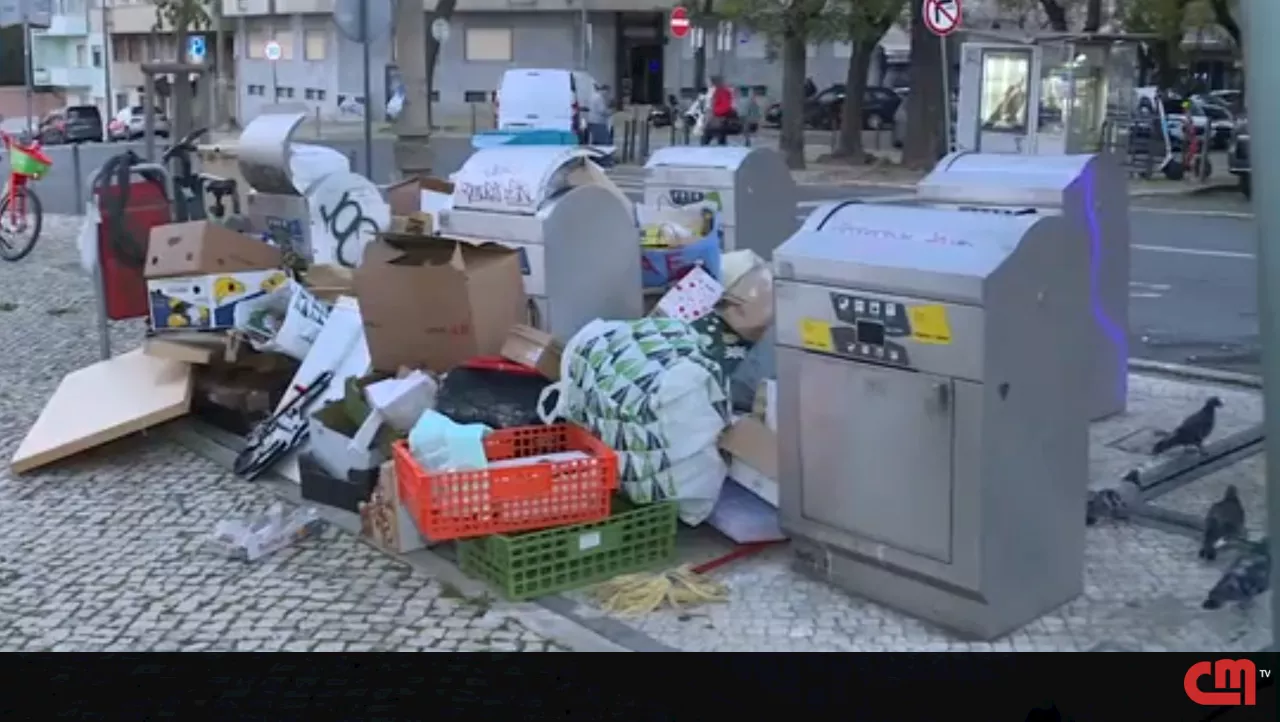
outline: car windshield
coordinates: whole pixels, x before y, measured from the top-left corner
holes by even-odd
[[[68,118],[83,120],[90,120],[95,119],[98,115],[97,107],[74,107],[68,109],[67,114]]]

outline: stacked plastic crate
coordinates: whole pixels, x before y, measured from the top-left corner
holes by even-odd
[[[485,451],[490,464],[486,469],[446,472],[427,472],[414,458],[404,440],[392,447],[400,494],[423,535],[431,542],[456,541],[459,565],[466,574],[486,581],[511,600],[524,600],[581,587],[668,562],[674,556],[677,510],[673,501],[636,507],[617,495],[618,465],[614,451],[586,430],[571,423],[497,430],[485,436]]]

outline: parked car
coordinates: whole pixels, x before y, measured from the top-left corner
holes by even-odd
[[[145,108],[139,104],[131,107],[120,109],[108,124],[107,134],[110,141],[124,141],[135,140],[145,136]],[[166,113],[157,107],[154,111],[154,132],[156,136],[165,138],[169,136],[170,125]]]
[[[1245,98],[1244,91],[1232,89],[1210,91],[1209,97],[1215,99],[1230,110],[1233,114],[1240,115],[1244,114],[1245,110]]]
[[[1239,188],[1246,198],[1251,198],[1251,174],[1250,139],[1247,121],[1243,119],[1239,119],[1235,126],[1232,140],[1228,149],[1228,171],[1237,177],[1239,182]]]
[[[103,142],[103,123],[100,111],[94,105],[78,105],[51,112],[42,119],[37,133],[41,142],[46,145],[53,145],[67,143]]]
[[[904,146],[907,128],[907,94],[904,92],[900,94],[901,100],[895,113],[894,120],[891,130],[891,138],[893,147],[901,149]]]
[[[841,120],[846,91],[845,84],[835,84],[805,100],[805,127],[820,129],[830,129],[838,126]],[[872,86],[865,89],[862,112],[862,128],[875,130],[892,125],[895,114],[903,98],[891,88]],[[764,119],[766,125],[778,128],[781,124],[781,105],[776,103],[767,108]]]

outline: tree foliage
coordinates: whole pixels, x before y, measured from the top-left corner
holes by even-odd
[[[175,31],[182,35],[188,32],[208,29],[212,27],[213,21],[210,4],[218,0],[155,0],[155,21],[152,32]],[[180,44],[179,54],[185,54],[185,44]]]

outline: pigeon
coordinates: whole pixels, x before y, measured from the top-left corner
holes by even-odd
[[[1199,555],[1201,559],[1212,561],[1216,558],[1217,548],[1220,543],[1229,539],[1238,539],[1244,537],[1245,513],[1236,485],[1230,485],[1226,488],[1223,498],[1212,505],[1206,515],[1203,542]]]
[[[1183,420],[1174,431],[1158,441],[1154,446],[1152,454],[1157,455],[1171,449],[1182,447],[1195,447],[1204,454],[1203,443],[1213,431],[1215,420],[1215,410],[1223,406],[1222,402],[1218,397],[1214,396],[1207,399],[1200,409]]]
[[[1105,517],[1118,520],[1127,520],[1129,516],[1129,509],[1139,490],[1139,474],[1137,470],[1132,470],[1122,478],[1122,486],[1088,492],[1086,502],[1086,526],[1092,526]]]
[[[1271,559],[1269,551],[1269,539],[1264,539],[1250,544],[1232,564],[1209,592],[1202,606],[1205,610],[1219,609],[1229,602],[1237,602],[1243,606],[1269,589]]]

